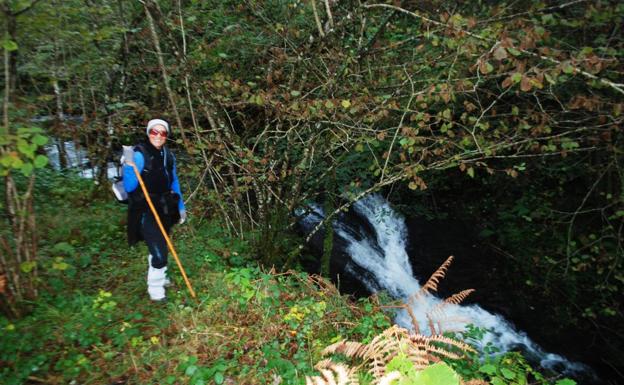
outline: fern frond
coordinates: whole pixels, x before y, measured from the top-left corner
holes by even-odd
[[[453,346],[465,352],[475,352],[475,349],[469,345],[461,341],[456,340],[442,335],[433,335],[435,336],[425,337],[428,341],[441,343]]]
[[[334,362],[330,359],[324,359],[316,363],[316,365],[314,365],[314,368],[319,369],[325,369],[334,365]]]
[[[425,285],[420,289],[428,293],[437,291],[437,286],[440,280],[444,278],[447,270],[453,260],[454,256],[449,256],[445,262],[433,273]]]
[[[434,322],[430,314],[426,314],[426,316],[431,335],[435,335],[436,333]]]
[[[408,358],[414,365],[417,370],[421,370],[427,367],[431,363],[430,356],[426,350],[419,348],[412,347],[407,353]]]
[[[428,350],[429,350],[430,353],[434,353],[440,356],[456,360],[460,360],[463,357],[446,349],[434,346],[430,346]]]
[[[413,301],[424,294],[438,291],[437,290],[437,286],[440,280],[444,278],[447,270],[454,258],[453,256],[449,256],[443,264],[435,271],[424,285],[415,293],[409,298],[408,303],[413,304]]]
[[[417,318],[414,313],[410,305],[411,304],[405,304],[404,306],[410,317],[412,325],[413,331],[416,333],[420,333],[420,327]]]
[[[466,289],[449,297],[444,300],[443,304],[453,304],[458,305],[466,299],[469,295],[475,291],[475,289]]]
[[[385,367],[390,360],[395,357],[399,349],[399,340],[393,339],[382,339],[370,344],[365,356],[363,357],[369,364],[369,373],[375,378],[381,378],[385,373]]]
[[[331,354],[338,353],[343,354],[348,357],[352,357],[361,358],[367,352],[368,346],[359,342],[343,340],[326,347],[322,352],[322,355],[326,356]]]
[[[429,324],[431,331],[430,335],[443,334],[444,332],[455,331],[459,331],[463,330],[465,324],[472,322],[470,318],[458,316],[451,316],[450,318],[444,309],[452,304],[441,302],[425,314],[430,323]],[[459,328],[452,328],[454,324],[463,325]],[[437,325],[437,330],[433,327],[433,325]]]
[[[385,373],[385,368],[388,362],[398,354],[401,350],[401,342],[408,339],[408,332],[407,330],[396,325],[394,325],[377,336],[369,343],[366,353],[363,357],[366,361],[369,361],[369,373],[375,378],[381,378]]]
[[[321,376],[306,376],[306,385],[358,385],[357,379],[353,374],[352,369],[345,365],[338,363],[334,363],[329,360],[322,360],[314,366],[321,374]]]

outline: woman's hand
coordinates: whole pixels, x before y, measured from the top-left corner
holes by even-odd
[[[134,150],[132,146],[122,146],[123,148],[123,155],[122,157],[124,164],[131,166],[135,166],[134,159]]]

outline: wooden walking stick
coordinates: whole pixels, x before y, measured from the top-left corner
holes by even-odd
[[[135,164],[133,162],[131,165],[136,175],[142,190],[150,208],[165,239],[169,249],[174,257],[192,297],[196,299],[196,295],[181,263],[170,239],[167,233],[164,228],[157,212],[152,202],[148,192],[145,185]]]

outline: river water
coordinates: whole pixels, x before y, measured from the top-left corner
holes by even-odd
[[[61,142],[60,139],[52,138],[52,141],[45,145],[45,150],[52,168],[58,171],[62,170],[61,160],[59,148],[63,145],[66,154],[67,168],[76,172],[80,177],[91,179],[98,173],[98,168],[93,166],[88,157],[87,153],[83,147],[79,147],[72,141],[67,141]],[[107,173],[108,179],[113,179],[118,176],[118,169],[114,162],[107,162]]]

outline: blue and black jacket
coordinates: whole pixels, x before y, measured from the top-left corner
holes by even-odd
[[[177,174],[175,157],[165,145],[159,150],[148,142],[137,144],[134,149],[134,161],[164,227],[168,232],[171,226],[179,221],[179,213],[185,209]],[[143,215],[152,215],[137,178],[132,167],[128,165],[123,165],[123,185],[129,196],[128,219],[128,224],[127,228],[129,245],[133,245],[142,239],[140,228]]]

